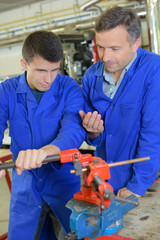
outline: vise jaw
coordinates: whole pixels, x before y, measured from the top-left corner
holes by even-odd
[[[104,236],[111,235],[117,232],[121,229],[123,228],[123,215],[135,207],[135,205],[130,203],[126,203],[115,200],[111,202],[109,207],[107,208],[101,209],[100,206],[95,204],[75,199],[72,199],[67,203],[66,207],[70,209],[71,209],[72,212],[70,218],[70,224],[71,232],[68,236],[68,240],[79,239],[85,238],[86,237],[90,239],[94,239],[100,236]],[[136,197],[132,195],[127,198],[127,199],[131,201],[136,202],[138,201]]]

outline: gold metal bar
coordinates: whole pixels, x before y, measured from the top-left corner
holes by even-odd
[[[123,161],[111,163],[108,163],[108,166],[111,167],[119,166],[127,164],[135,163],[145,161],[150,160],[150,157],[144,157],[140,158],[134,159]]]
[[[82,170],[82,172],[84,172],[88,170],[87,168],[83,167]],[[73,169],[74,170],[70,170],[70,173],[73,174],[77,172]]]

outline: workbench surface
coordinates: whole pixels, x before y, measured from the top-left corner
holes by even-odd
[[[123,216],[124,220],[124,228],[117,233],[117,235],[137,240],[160,240],[160,181],[156,181],[153,185],[153,186],[148,189],[144,197],[140,198],[139,201],[139,206],[135,208]]]

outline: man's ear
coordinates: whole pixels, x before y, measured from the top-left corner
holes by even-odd
[[[133,52],[135,53],[139,47],[141,43],[141,38],[138,38],[134,44],[133,45]]]
[[[21,59],[21,65],[24,70],[27,70],[27,63],[25,59]]]

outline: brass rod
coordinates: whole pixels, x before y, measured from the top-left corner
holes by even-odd
[[[119,166],[127,164],[135,163],[144,161],[149,160],[150,160],[150,157],[144,157],[140,158],[134,159],[123,161],[111,163],[108,163],[108,166],[111,167]]]

